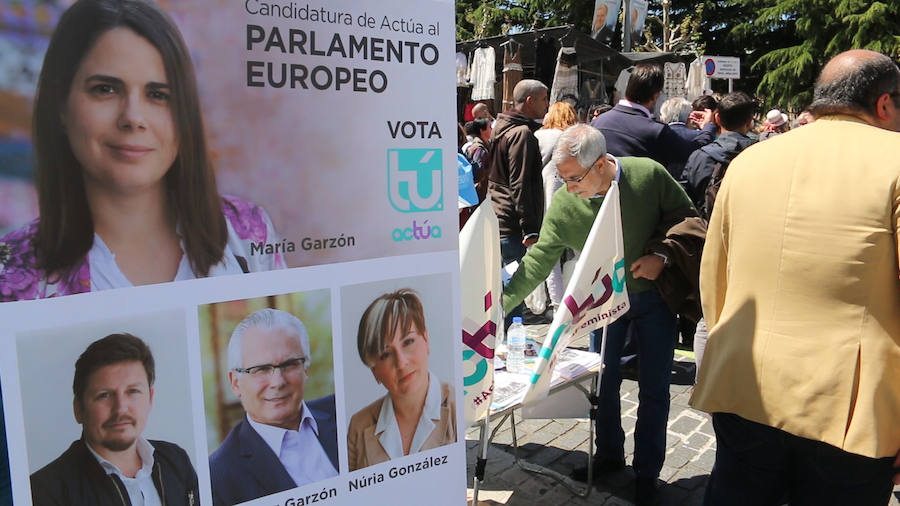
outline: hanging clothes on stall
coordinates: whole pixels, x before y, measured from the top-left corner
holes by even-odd
[[[582,103],[589,106],[601,103],[607,103],[608,98],[605,87],[605,82],[601,76],[600,78],[586,77],[582,82],[580,98]]]
[[[456,62],[456,86],[467,86],[467,81],[466,77],[468,72],[468,60],[467,56],[463,53],[457,52],[455,56]]]
[[[692,101],[698,97],[705,94],[711,94],[711,80],[706,75],[705,68],[700,58],[696,58],[689,66],[688,74],[685,87],[686,99]]]
[[[676,97],[684,98],[686,95],[685,87],[686,75],[686,71],[684,63],[678,62],[666,62],[664,65],[664,92],[669,98]]]
[[[601,65],[601,72],[596,74],[582,70],[579,72],[582,76],[581,93],[577,111],[580,118],[588,118],[589,122],[588,114],[594,106],[596,106],[609,103],[609,97],[606,88],[606,82],[604,78]]]
[[[472,101],[487,100],[493,100],[495,95],[494,92],[494,82],[496,81],[495,70],[495,52],[492,46],[476,48],[473,54],[468,80],[473,86],[471,98]]]
[[[556,65],[556,60],[558,49],[558,43],[556,39],[544,34],[535,39],[535,78],[545,84],[548,88],[551,88]]]
[[[522,80],[523,72],[521,53],[522,45],[514,40],[510,39],[501,45],[504,49],[504,65],[502,70],[503,74],[502,101],[501,111],[506,111],[510,109],[515,105],[513,97],[513,91],[517,83]]]
[[[574,47],[562,47],[559,51],[549,99],[551,104],[571,95],[577,101],[579,93],[578,86],[578,68],[576,51]]]
[[[618,77],[614,86],[613,104],[617,103],[621,99],[625,98],[625,92],[629,78],[634,68],[633,66],[625,69],[621,71]]]

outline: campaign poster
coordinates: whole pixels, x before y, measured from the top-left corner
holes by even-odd
[[[17,505],[43,501],[103,503],[117,490],[75,486],[89,473],[119,473],[130,480],[154,454],[169,484],[155,491],[169,504],[422,504],[461,504],[465,499],[465,449],[461,437],[445,438],[437,446],[397,444],[373,438],[396,458],[351,470],[347,434],[362,392],[384,397],[372,368],[346,352],[357,343],[358,329],[345,326],[349,308],[407,286],[421,296],[436,373],[443,407],[461,404],[461,354],[456,196],[454,87],[452,77],[453,6],[447,0],[290,2],[203,0],[11,0],[0,4],[0,378],[13,503]],[[438,418],[447,433],[460,434],[463,419],[455,413]],[[263,455],[254,472],[245,472],[241,459]],[[256,452],[236,455],[234,445],[250,440]]]
[[[145,229],[143,248],[154,246],[175,257],[183,249],[187,260],[169,259],[171,273],[129,272],[119,267],[100,286],[118,288],[143,283],[325,264],[457,248],[456,175],[454,171],[456,128],[452,113],[453,82],[438,78],[454,56],[447,49],[454,36],[453,18],[445,14],[449,2],[282,2],[207,0],[162,1],[168,20],[138,20],[133,23],[164,24],[169,32],[153,37],[178,37],[184,41],[166,49],[167,58],[150,46],[145,75],[127,76],[112,66],[132,63],[146,38],[104,33],[101,45],[75,44],[77,55],[64,50],[74,44],[58,36],[60,51],[51,52],[54,71],[42,65],[57,25],[71,0],[15,0],[0,7],[0,226],[0,284],[0,301],[23,300],[88,291],[87,282],[96,288],[97,259],[115,257],[125,264],[139,238],[123,237],[113,220],[124,213],[134,216],[128,230]],[[122,167],[146,167],[143,179],[103,170],[105,158]],[[137,85],[162,82],[163,90],[137,98],[125,94]],[[64,34],[78,42],[98,35],[71,29]],[[40,266],[49,265],[68,276],[58,281]],[[86,81],[95,76],[119,79],[115,85]],[[175,87],[167,77],[175,71],[185,75]],[[201,237],[209,243],[193,244],[188,235]],[[195,258],[211,247],[212,259]],[[171,106],[166,114],[157,114],[163,104]]]
[[[648,9],[648,0],[632,0],[630,6],[630,11],[632,12],[626,14],[630,16],[631,40],[632,48],[639,46],[643,44],[643,30],[647,15]]]
[[[596,0],[595,3],[591,32],[591,37],[600,42],[607,45],[611,44],[619,14],[620,5],[622,4],[622,0]]]

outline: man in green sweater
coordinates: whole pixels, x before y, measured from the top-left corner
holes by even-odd
[[[543,221],[538,241],[523,259],[518,269],[504,290],[503,305],[506,310],[513,308],[547,276],[565,248],[581,250],[612,181],[618,184],[622,219],[625,262],[630,268],[626,278],[631,310],[609,326],[596,438],[597,450],[593,466],[595,476],[624,468],[624,434],[621,423],[619,390],[621,383],[620,359],[629,325],[637,342],[640,360],[639,403],[635,435],[636,501],[638,505],[654,504],[657,494],[657,478],[664,462],[670,378],[677,327],[676,317],[669,311],[653,282],[666,267],[668,260],[663,253],[648,251],[647,244],[660,226],[662,216],[693,207],[685,192],[662,165],[648,158],[616,158],[606,153],[606,142],[600,131],[588,125],[580,124],[569,128],[560,137],[553,154],[559,177],[567,186],[555,194]],[[601,331],[592,332],[591,351],[599,351]],[[574,471],[573,478],[587,481],[587,467]]]

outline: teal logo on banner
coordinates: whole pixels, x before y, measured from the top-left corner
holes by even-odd
[[[442,154],[440,149],[389,149],[387,153],[388,175],[388,196],[393,207],[398,211],[405,213],[411,213],[443,210],[443,197]]]

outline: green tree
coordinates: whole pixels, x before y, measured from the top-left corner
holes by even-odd
[[[670,49],[684,54],[734,56],[742,58],[741,78],[735,88],[755,93],[767,107],[780,107],[797,112],[811,102],[814,81],[826,61],[839,52],[853,48],[868,48],[896,58],[900,55],[900,3],[896,0],[669,0],[669,26],[676,44]],[[578,30],[588,33],[594,0],[457,0],[457,40],[499,35],[515,31],[571,24]],[[636,45],[638,50],[662,50],[662,2],[652,1],[650,5],[643,40]],[[714,90],[724,91],[727,85],[724,81],[714,81]]]
[[[708,5],[714,2],[701,2],[685,0],[669,0],[667,22],[662,3],[651,2],[648,7],[648,12],[641,40],[633,42],[636,51],[664,51],[695,54],[699,56],[703,51],[703,40],[701,35],[706,30],[703,22]],[[668,48],[666,45],[663,36],[664,26],[668,24]]]
[[[457,40],[464,40],[501,35],[514,31],[530,30],[572,24],[577,29],[588,32],[593,10],[593,0],[457,0],[456,5],[456,14]]]
[[[751,69],[762,74],[756,90],[767,106],[779,106],[797,112],[811,102],[814,81],[825,62],[838,53],[853,48],[865,48],[875,50],[896,58],[900,53],[900,2],[870,2],[859,0],[752,0],[741,2],[730,0],[730,4],[741,3],[753,8],[755,17],[733,26],[729,34],[734,41],[744,41],[752,62]],[[752,41],[775,40],[776,46],[763,50]]]
[[[528,19],[527,12],[523,7],[507,0],[458,0],[456,4],[456,14],[457,40],[467,40],[494,36],[507,33],[512,27],[526,25]]]

